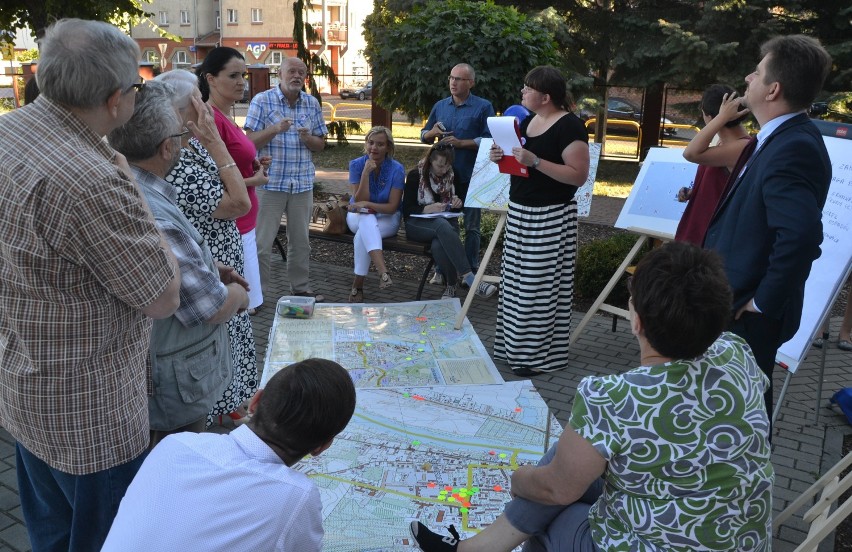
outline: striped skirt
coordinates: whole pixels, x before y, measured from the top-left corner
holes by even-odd
[[[502,278],[499,298],[494,350],[494,358],[508,362],[513,369],[524,368],[540,371],[552,371],[567,368],[572,307],[574,270],[577,245],[577,202],[538,207],[529,207],[510,202],[502,258]]]

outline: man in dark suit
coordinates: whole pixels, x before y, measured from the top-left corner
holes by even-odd
[[[823,235],[821,218],[831,179],[830,160],[821,135],[806,115],[806,111],[820,90],[831,67],[831,58],[817,40],[803,35],[773,37],[761,47],[762,58],[755,71],[746,77],[747,88],[742,99],[745,114],[750,109],[761,127],[755,147],[747,147],[731,175],[726,193],[716,209],[703,246],[721,253],[733,292],[733,318],[730,330],[747,340],[760,367],[771,379],[778,348],[796,333],[802,313],[804,288],[813,260],[819,257]],[[772,416],[772,387],[765,396],[768,415]]]

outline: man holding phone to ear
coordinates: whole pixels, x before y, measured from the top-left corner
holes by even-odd
[[[421,141],[430,145],[436,138],[442,143],[453,147],[455,151],[453,166],[455,177],[454,186],[459,196],[465,201],[481,138],[491,136],[487,124],[487,118],[496,115],[491,102],[470,93],[475,83],[475,71],[468,63],[460,63],[453,67],[448,78],[451,96],[439,101],[433,106],[428,119],[421,133]],[[471,268],[475,272],[479,265],[481,209],[464,207],[465,249]],[[431,282],[444,286],[444,276],[437,271]]]

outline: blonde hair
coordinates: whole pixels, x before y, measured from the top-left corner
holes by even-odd
[[[395,145],[391,130],[384,126],[373,126],[368,132],[365,137],[365,142],[364,153],[367,153],[367,143],[373,135],[380,133],[384,133],[388,142],[388,152],[387,157],[392,158],[395,151]]]

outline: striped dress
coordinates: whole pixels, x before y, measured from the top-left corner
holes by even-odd
[[[554,181],[536,169],[531,169],[529,180],[513,176],[502,260],[502,276],[494,348],[494,359],[506,361],[512,369],[523,368],[545,372],[567,368],[573,297],[574,270],[577,248],[577,207],[573,197],[576,187]],[[572,114],[566,114],[540,136],[528,137],[525,132],[532,116],[521,123],[521,131],[526,141],[524,147],[545,160],[562,164],[561,153],[574,140],[589,141],[581,120]]]

